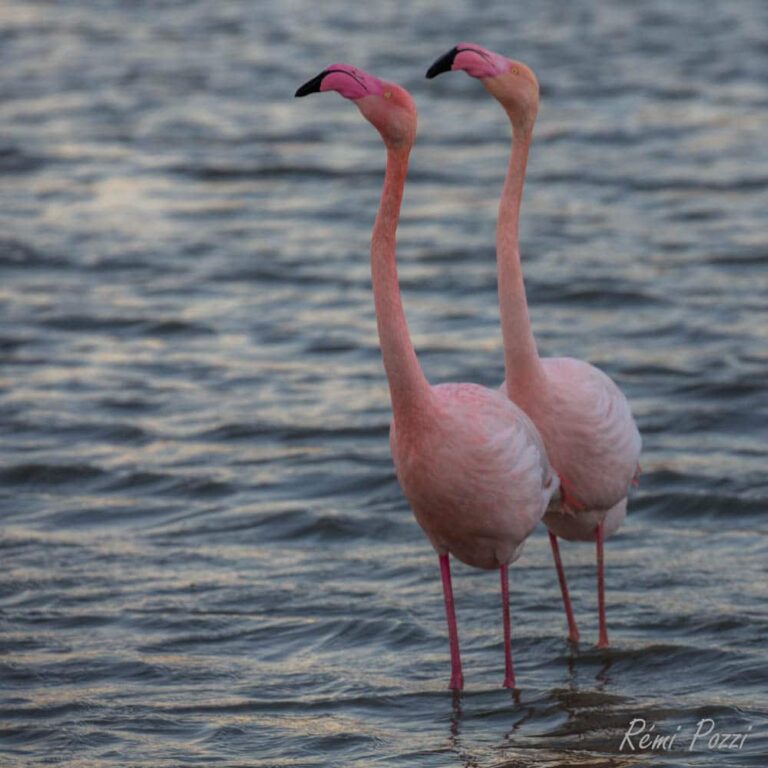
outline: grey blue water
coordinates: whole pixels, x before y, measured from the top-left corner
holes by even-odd
[[[295,0],[150,2],[6,0],[0,14],[0,765],[296,767],[760,766],[768,765],[768,316],[768,143],[768,6],[762,0],[649,2],[459,0],[365,3]],[[333,95],[293,99],[295,88],[333,61],[346,61],[409,87],[420,109],[420,131],[405,199],[398,249],[404,301],[417,351],[430,381],[473,381],[495,387],[503,377],[493,247],[496,208],[509,148],[509,124],[481,86],[463,75],[424,80],[427,65],[462,39],[476,42],[531,64],[543,84],[522,215],[522,252],[531,312],[541,354],[583,357],[606,370],[628,395],[644,438],[643,477],[623,528],[606,546],[610,650],[597,651],[594,551],[587,543],[562,546],[583,641],[570,648],[546,534],[537,529],[510,575],[513,641],[519,692],[504,692],[498,577],[456,564],[453,574],[467,691],[455,699],[447,689],[449,661],[437,560],[400,495],[388,450],[389,401],[378,349],[369,278],[368,247],[385,161],[378,137],[351,105]],[[673,750],[628,754],[623,735],[635,717],[678,739]],[[749,734],[742,748],[720,753],[702,741],[686,751],[698,722],[708,718],[717,732]]]

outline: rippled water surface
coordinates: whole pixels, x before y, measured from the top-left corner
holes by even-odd
[[[768,7],[762,0],[729,2],[386,2],[10,2],[0,5],[0,507],[0,764],[96,766],[682,766],[765,765],[768,753],[767,573],[768,281],[765,212],[768,207]],[[293,100],[294,88],[332,61],[346,61],[407,85],[421,112],[400,234],[401,277],[412,334],[430,381],[467,380],[495,386],[502,378],[493,246],[496,206],[509,147],[507,120],[479,84],[461,75],[424,81],[425,67],[457,41],[470,39],[524,60],[538,72],[543,91],[523,210],[522,250],[533,319],[542,354],[579,356],[605,368],[628,394],[644,437],[643,477],[625,526],[606,548],[610,650],[597,652],[593,550],[586,543],[562,547],[584,641],[570,649],[545,531],[538,529],[510,573],[514,648],[520,691],[501,690],[503,662],[496,576],[457,565],[453,570],[467,689],[459,699],[447,692],[448,653],[437,561],[399,493],[387,447],[389,404],[377,343],[366,252],[384,167],[381,142],[352,106],[333,96]],[[619,751],[623,732],[636,716],[687,745],[699,719],[713,718],[719,731],[750,733],[743,749],[720,755],[705,748],[631,757]]]

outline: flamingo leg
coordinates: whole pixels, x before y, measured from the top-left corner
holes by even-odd
[[[500,566],[500,574],[503,620],[505,660],[505,674],[503,687],[511,689],[515,689],[515,676],[512,662],[511,647],[511,625],[509,605],[508,566],[507,564]]]
[[[597,645],[598,648],[607,648],[609,645],[606,622],[605,607],[604,563],[603,550],[603,524],[602,522],[597,526],[596,533],[597,565],[598,612],[599,610],[599,639]]]
[[[445,554],[439,556],[445,606],[448,627],[451,661],[451,676],[449,688],[453,690],[461,690],[463,686],[463,678],[459,647],[458,635],[453,596],[450,570],[449,555]]]
[[[565,575],[560,555],[559,546],[556,535],[549,531],[549,537],[561,592],[568,625],[569,633],[568,638],[571,643],[579,643],[579,633],[574,616]]]

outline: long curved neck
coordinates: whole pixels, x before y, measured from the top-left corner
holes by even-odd
[[[408,165],[409,148],[387,149],[386,170],[380,205],[372,233],[371,254],[372,282],[379,339],[396,422],[412,421],[415,414],[422,412],[428,403],[430,395],[429,386],[419,364],[409,334],[401,299],[396,266],[396,234]]]
[[[501,323],[505,360],[505,370],[508,393],[511,397],[515,395],[522,398],[525,392],[540,382],[544,376],[530,322],[521,265],[518,234],[520,208],[532,129],[517,127],[513,124],[513,137],[511,155],[499,206],[497,225],[497,270]]]

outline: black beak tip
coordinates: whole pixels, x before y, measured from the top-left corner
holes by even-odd
[[[303,97],[315,92],[319,92],[322,80],[326,74],[325,70],[315,77],[305,83],[298,88],[295,93],[295,97]]]
[[[458,51],[456,46],[445,54],[437,59],[429,68],[426,73],[426,78],[431,79],[444,72],[450,71]]]

